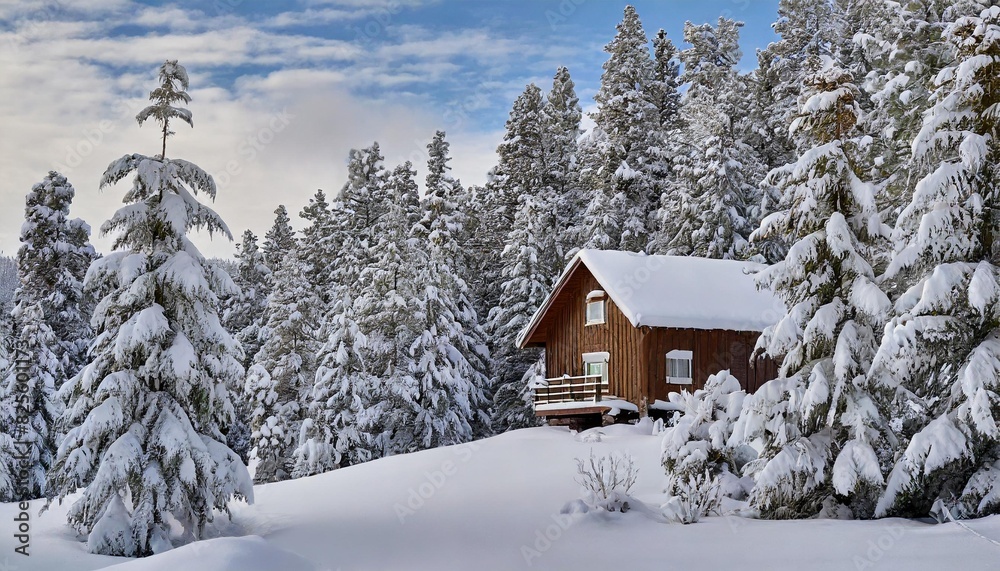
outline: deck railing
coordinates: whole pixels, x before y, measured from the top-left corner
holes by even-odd
[[[594,375],[572,376],[566,375],[537,381],[533,386],[534,393],[533,402],[535,406],[546,404],[551,404],[569,402],[600,402],[602,398],[608,396],[608,383],[602,380],[602,375],[596,374]]]

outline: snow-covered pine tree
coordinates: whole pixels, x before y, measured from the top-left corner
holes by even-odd
[[[373,142],[372,146],[360,150],[352,149],[349,154],[348,167],[348,180],[341,190],[340,197],[347,205],[353,216],[355,231],[360,233],[363,242],[367,244],[371,239],[371,231],[379,217],[383,214],[386,206],[385,179],[387,174],[383,163],[384,159],[378,142]]]
[[[650,172],[657,169],[656,136],[659,132],[659,111],[654,100],[658,95],[651,87],[654,80],[654,66],[650,55],[647,37],[634,7],[626,5],[623,21],[617,26],[617,36],[603,49],[611,55],[604,65],[600,88],[595,97],[598,107],[592,117],[597,125],[586,148],[590,154],[587,158],[588,184],[592,189],[584,224],[588,247],[644,251],[649,240],[651,218],[660,196]]]
[[[667,251],[667,243],[672,225],[663,223],[663,216],[672,216],[681,211],[682,204],[676,198],[687,194],[676,178],[674,172],[679,162],[684,163],[683,158],[689,147],[684,140],[684,118],[681,113],[680,72],[679,51],[661,28],[653,39],[653,66],[654,74],[650,86],[653,101],[658,111],[658,131],[655,135],[650,153],[653,158],[649,173],[655,188],[653,200],[655,210],[650,221],[651,234],[646,250],[652,253],[662,253]]]
[[[21,229],[21,245],[17,257],[20,286],[14,296],[14,304],[34,305],[39,303],[45,322],[56,338],[51,347],[59,364],[59,369],[53,372],[57,389],[68,378],[74,376],[86,361],[86,351],[93,334],[89,323],[92,306],[91,301],[84,296],[82,283],[87,270],[97,254],[89,242],[90,228],[82,219],[69,219],[69,209],[76,191],[63,175],[50,171],[43,181],[34,185],[26,198],[25,221]]]
[[[291,226],[287,210],[284,205],[280,205],[274,210],[275,220],[272,226],[266,234],[262,249],[265,264],[272,272],[278,268],[287,253],[296,247],[296,240],[294,231]]]
[[[226,299],[222,322],[227,331],[235,332],[235,338],[242,345],[244,356],[242,363],[245,369],[250,368],[264,341],[261,334],[266,313],[271,270],[266,266],[255,235],[249,229],[244,232],[241,243],[237,245],[236,257],[238,264],[233,279],[240,290],[239,294]],[[227,444],[240,456],[244,463],[248,462],[250,445],[249,408],[242,380],[238,385],[230,388],[235,400],[236,419],[227,434]]]
[[[834,10],[834,2],[830,0],[778,0],[778,19],[771,26],[781,39],[768,45],[758,56],[759,63],[766,63],[769,76],[769,95],[757,103],[764,102],[764,108],[758,116],[764,123],[771,143],[766,154],[770,166],[787,164],[796,160],[796,149],[788,129],[798,109],[797,102],[805,77],[817,69],[810,67],[810,62],[818,62],[821,56],[831,57],[835,55],[842,28]]]
[[[144,556],[171,548],[173,542],[200,538],[217,510],[228,514],[228,504],[233,497],[253,500],[253,488],[244,463],[223,442],[235,412],[228,389],[243,373],[241,347],[221,325],[216,311],[220,296],[237,293],[231,277],[207,262],[185,234],[201,228],[233,238],[221,217],[194,197],[200,192],[213,199],[217,190],[211,176],[191,162],[164,157],[170,121],[176,118],[191,124],[191,112],[174,105],[188,102],[188,74],[176,60],[167,60],[159,69],[160,85],[150,93],[151,104],[136,116],[140,124],[151,117],[162,124],[163,150],[159,156],[127,155],[111,163],[101,180],[101,187],[111,186],[134,172],[133,185],[125,194],[125,204],[101,228],[103,234],[115,234],[113,253],[93,263],[85,279],[85,291],[105,293],[93,312],[96,338],[90,348],[91,361],[59,391],[67,405],[61,422],[70,429],[58,449],[46,493],[61,498],[87,487],[68,510],[68,520],[79,533],[89,535],[88,551],[107,555]]]
[[[721,17],[716,26],[685,24],[684,38],[692,46],[679,53],[685,69],[681,78],[688,86],[682,111],[685,124],[686,154],[676,167],[677,182],[672,196],[668,194],[658,215],[661,235],[669,237],[665,244],[667,252],[718,258],[745,258],[749,255],[748,238],[759,217],[760,192],[756,183],[764,174],[762,160],[754,149],[746,143],[740,126],[750,106],[745,82],[735,69],[742,55],[739,46],[739,31],[743,23]]]
[[[331,261],[329,301],[319,333],[320,345],[316,359],[318,364],[313,385],[305,396],[304,417],[294,453],[293,475],[297,477],[314,474],[369,460],[376,456],[365,414],[372,401],[370,392],[376,383],[364,367],[362,353],[366,337],[359,327],[355,301],[370,290],[370,284],[362,280],[362,273],[379,254],[374,246],[379,241],[378,224],[389,203],[386,196],[386,175],[378,142],[367,149],[349,151],[348,178],[333,206],[333,220],[324,257]]]
[[[486,313],[500,302],[502,265],[501,256],[507,235],[514,222],[520,195],[532,195],[545,205],[535,212],[539,218],[538,225],[549,227],[546,238],[549,247],[543,251],[551,267],[562,262],[558,237],[555,230],[557,212],[555,191],[546,185],[556,172],[549,172],[547,164],[549,158],[556,159],[554,153],[550,158],[547,147],[548,128],[559,129],[561,126],[548,125],[541,91],[535,84],[529,84],[515,100],[505,125],[506,129],[502,140],[496,150],[498,162],[491,172],[491,179],[484,188],[483,220],[472,220],[485,247],[479,255],[483,278],[478,284],[473,283],[477,295],[483,299],[477,305]],[[557,116],[551,119],[555,121],[566,118]],[[558,115],[559,111],[554,107],[551,113]],[[473,265],[477,260],[468,260]]]
[[[303,405],[311,391],[315,378],[318,343],[317,334],[321,304],[315,289],[308,279],[308,266],[300,259],[299,247],[295,246],[284,253],[284,260],[271,275],[271,293],[267,299],[267,320],[261,333],[265,341],[248,373],[244,392],[250,408],[251,454],[258,462],[254,478],[258,484],[285,480],[292,476],[294,451],[296,447],[304,414]]]
[[[16,419],[16,414],[11,401],[5,398],[0,398],[0,496],[5,502],[17,495],[15,469],[16,463],[13,457],[15,436],[10,435],[14,432],[12,424]],[[5,379],[16,365],[15,361],[18,356],[6,342],[0,345],[0,374]],[[4,325],[0,322],[0,334],[5,339],[12,339],[7,332],[3,330]]]
[[[554,249],[547,263],[552,267],[545,273],[553,281],[558,277],[566,263],[566,258],[582,245],[579,225],[586,208],[583,190],[580,186],[580,170],[577,141],[581,132],[582,109],[575,91],[575,85],[566,67],[560,67],[554,75],[552,87],[542,108],[544,161],[543,186],[551,195],[551,204],[546,206],[552,210]]]
[[[412,428],[412,441],[417,448],[429,448],[468,441],[489,432],[489,398],[486,392],[488,385],[489,354],[478,318],[467,296],[468,290],[459,261],[463,258],[453,234],[462,230],[462,214],[457,210],[454,196],[459,183],[448,174],[449,146],[442,131],[438,131],[428,146],[429,155],[425,197],[422,204],[423,217],[416,227],[417,251],[422,254],[415,258],[417,293],[412,311],[415,318],[414,329],[419,334],[410,347],[413,363],[411,373],[415,381],[415,418]]]
[[[546,230],[540,227],[535,199],[530,194],[523,194],[501,257],[501,293],[498,305],[490,313],[486,329],[494,345],[494,363],[495,371],[493,412],[494,428],[498,432],[534,425],[532,413],[530,403],[525,403],[526,374],[540,358],[540,350],[520,350],[515,345],[516,338],[548,295],[551,279],[546,275],[541,248],[544,242],[538,234]]]
[[[915,0],[894,11],[881,39],[867,35],[859,38],[872,58],[877,58],[878,68],[868,75],[863,84],[872,101],[872,107],[865,120],[865,129],[874,138],[871,151],[875,178],[884,181],[885,190],[883,194],[887,215],[895,219],[910,200],[915,182],[928,174],[936,165],[916,160],[910,147],[922,127],[924,114],[930,106],[930,97],[934,89],[933,80],[952,54],[942,39],[945,13],[952,3],[939,0]]]
[[[358,327],[353,301],[349,296],[339,296],[326,317],[325,330],[327,337],[320,353],[322,360],[315,374],[315,382],[304,401],[308,403],[298,436],[298,445],[294,452],[292,477],[307,476],[368,461],[377,456],[373,451],[373,440],[370,429],[371,419],[368,413],[373,401],[371,391],[376,387],[376,381],[368,372],[362,359],[362,353],[366,338]]]
[[[953,7],[955,19],[942,35],[952,51],[948,64],[935,76],[933,102],[913,143],[914,157],[928,166],[929,173],[917,183],[911,199],[896,223],[897,248],[885,278],[909,286],[895,302],[896,317],[888,324],[873,369],[878,378],[899,382],[912,407],[924,412],[902,427],[903,452],[895,462],[875,514],[886,515],[926,516],[935,500],[951,501],[960,497],[970,513],[988,514],[1000,511],[1000,399],[997,395],[1000,384],[1000,283],[997,265],[998,190],[1000,149],[995,139],[1000,101],[1000,6],[966,6],[963,13]]]
[[[45,497],[47,474],[52,464],[58,440],[56,420],[61,411],[55,398],[56,385],[64,371],[53,348],[58,347],[57,339],[44,316],[43,303],[40,299],[31,304],[24,300],[15,307],[13,314],[17,336],[17,359],[26,361],[27,366],[23,368],[0,369],[7,374],[3,381],[0,410],[10,415],[3,418],[3,431],[11,436],[18,445],[16,449],[18,458],[8,465],[10,472],[26,470],[26,477],[22,477],[8,490],[0,481],[0,501],[22,501]]]
[[[845,505],[856,518],[872,517],[883,483],[883,468],[893,436],[885,416],[890,389],[870,381],[867,374],[877,347],[876,333],[888,317],[891,302],[877,286],[871,260],[876,242],[887,235],[876,210],[874,185],[864,180],[864,163],[858,160],[861,134],[856,129],[859,113],[853,76],[828,58],[818,72],[808,77],[791,131],[799,148],[805,149],[798,161],[770,172],[767,182],[784,191],[780,210],[765,218],[754,237],[778,233],[791,245],[784,260],[761,271],[757,283],[774,291],[789,309],[786,316],[763,332],[757,347],[770,355],[784,357],[776,387],[756,396],[741,420],[740,438],[747,442],[760,437],[766,444],[758,459],[749,464],[745,472],[756,480],[750,502],[769,518],[807,517]],[[759,408],[762,403],[783,407],[781,412]],[[773,403],[775,393],[788,396],[785,402]],[[779,426],[787,430],[782,434],[764,434]]]
[[[319,189],[298,215],[309,224],[302,230],[302,236],[299,242],[301,259],[307,266],[307,279],[315,287],[324,305],[331,302],[333,290],[333,269],[337,259],[336,250],[337,225],[334,221],[330,205],[323,190]]]
[[[258,237],[249,229],[244,231],[241,243],[237,245],[236,257],[238,264],[234,281],[241,291],[240,295],[231,298],[224,314],[223,322],[229,330],[235,332],[236,338],[244,348],[244,357],[243,364],[247,369],[251,365],[264,340],[260,333],[267,305],[267,300],[270,290],[270,276],[272,272],[266,265],[263,254],[257,243]]]
[[[653,78],[650,84],[652,99],[658,111],[659,128],[665,133],[670,133],[680,126],[680,120],[681,94],[679,89],[680,85],[680,67],[681,63],[678,50],[664,30],[660,28],[653,40]]]
[[[374,234],[377,238],[372,251],[372,263],[362,270],[360,282],[368,285],[355,302],[358,325],[366,336],[365,343],[359,346],[360,358],[369,375],[356,375],[352,389],[360,395],[355,411],[367,422],[364,427],[369,439],[366,444],[372,456],[390,455],[415,449],[411,430],[406,427],[413,422],[415,385],[412,375],[414,364],[409,348],[418,336],[413,310],[420,284],[416,280],[415,265],[421,258],[417,257],[412,233],[421,216],[416,173],[411,163],[407,162],[394,168],[387,180],[387,210],[377,223]],[[341,318],[340,339],[353,335],[348,318]],[[364,450],[361,442],[352,445],[358,451]],[[363,382],[371,382],[371,387],[362,386]]]
[[[11,316],[11,312],[13,308],[13,300],[14,294],[20,284],[17,269],[17,265],[15,259],[5,256],[0,256],[0,336],[6,337],[12,334],[13,326]]]

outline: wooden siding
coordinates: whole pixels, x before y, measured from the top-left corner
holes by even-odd
[[[532,337],[532,346],[544,345],[546,357],[546,373],[548,377],[584,375],[582,354],[590,352],[609,352],[608,393],[642,406],[644,397],[649,405],[656,399],[665,400],[668,393],[683,389],[694,390],[703,386],[709,375],[728,368],[749,392],[753,392],[765,381],[776,377],[777,367],[770,359],[758,359],[753,368],[747,362],[760,333],[716,330],[634,327],[611,299],[606,297],[605,324],[586,325],[586,297],[590,291],[604,289],[584,265],[580,264],[574,269],[539,323]],[[693,351],[693,385],[671,385],[666,383],[666,353],[674,349]]]
[[[640,348],[640,335],[610,298],[605,298],[605,324],[586,325],[586,296],[590,291],[603,289],[586,267],[580,264],[574,271],[560,294],[560,303],[553,304],[545,318],[545,340],[547,376],[554,377],[566,374],[573,376],[584,374],[582,354],[592,352],[609,352],[608,373],[609,394],[637,403],[645,391],[646,383],[639,366]]]
[[[765,382],[777,376],[777,367],[771,359],[757,358],[751,367],[749,360],[758,337],[759,332],[742,332],[722,330],[710,330],[655,328],[646,337],[647,341],[644,348],[644,360],[649,366],[647,394],[650,402],[655,399],[666,400],[668,392],[678,392],[683,389],[691,391],[701,388],[709,376],[727,368],[748,392],[754,392]],[[692,385],[667,384],[666,379],[666,353],[673,350],[692,350]]]

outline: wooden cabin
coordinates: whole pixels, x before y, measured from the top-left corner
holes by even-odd
[[[752,273],[763,266],[748,262],[687,257],[650,255],[618,251],[582,250],[571,261],[553,289],[517,340],[519,348],[540,347],[545,349],[546,379],[534,383],[535,414],[555,423],[571,421],[577,425],[594,425],[611,414],[619,421],[640,416],[666,416],[668,393],[701,388],[710,375],[727,368],[750,393],[777,375],[777,364],[768,358],[749,360],[761,331],[784,315],[785,307],[768,291],[758,291]]]

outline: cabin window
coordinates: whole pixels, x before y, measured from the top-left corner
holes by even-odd
[[[609,353],[605,352],[596,352],[592,353],[583,353],[584,369],[585,376],[593,376],[600,375],[602,384],[607,384],[608,380],[608,369]]]
[[[605,323],[605,292],[601,290],[594,290],[588,294],[586,308],[586,325],[601,324]]]
[[[693,351],[677,350],[672,350],[666,354],[667,376],[666,382],[670,384],[693,384],[692,366]]]

